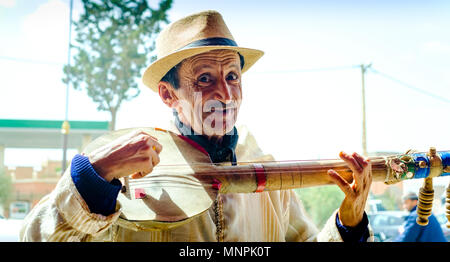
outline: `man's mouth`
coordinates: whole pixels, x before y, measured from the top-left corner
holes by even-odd
[[[223,112],[229,111],[235,109],[231,107],[229,108],[212,108],[211,112],[216,112],[214,111]]]
[[[233,107],[229,106],[231,107],[217,107],[217,108],[215,107],[211,108],[210,113],[221,113],[225,115],[226,114],[233,113],[236,108],[237,107]]]

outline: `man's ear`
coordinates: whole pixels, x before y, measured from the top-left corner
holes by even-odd
[[[162,100],[168,107],[173,108],[174,108],[175,104],[174,103],[178,101],[178,99],[175,94],[174,91],[175,90],[171,84],[167,82],[163,81],[160,81],[158,84],[159,94]]]

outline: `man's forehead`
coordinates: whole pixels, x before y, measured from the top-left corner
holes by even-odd
[[[208,52],[202,53],[186,59],[182,63],[186,65],[196,66],[205,65],[205,66],[210,65],[218,64],[225,65],[231,65],[235,64],[239,65],[240,60],[237,52],[233,50],[214,50]]]

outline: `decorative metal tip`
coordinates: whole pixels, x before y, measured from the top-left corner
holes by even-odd
[[[407,172],[406,175],[407,178],[409,179],[413,178],[414,174],[411,172]]]
[[[422,168],[426,168],[427,166],[427,165],[426,161],[419,161],[419,167]]]
[[[434,147],[430,147],[429,154],[430,152],[430,156],[436,156],[436,148]]]

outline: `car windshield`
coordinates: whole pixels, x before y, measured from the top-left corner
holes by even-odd
[[[404,220],[404,218],[400,216],[386,215],[380,214],[373,217],[372,224],[374,227],[383,226],[399,226],[403,224]]]

